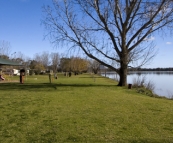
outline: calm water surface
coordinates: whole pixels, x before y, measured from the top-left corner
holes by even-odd
[[[173,97],[173,71],[141,71],[139,72],[129,72],[128,75],[127,79],[127,83],[131,83],[133,84],[134,79],[140,79],[144,78],[146,79],[144,84],[150,82],[153,84],[154,84],[154,93],[160,96],[164,96],[169,98]],[[113,79],[118,79],[118,75],[117,74],[113,72],[108,72],[110,73],[106,73],[106,76]],[[101,74],[104,76],[105,76],[105,74]]]

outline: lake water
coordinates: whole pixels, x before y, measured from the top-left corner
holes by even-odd
[[[144,78],[146,79],[144,85],[149,82],[151,82],[154,86],[154,93],[160,96],[164,96],[170,98],[172,98],[173,96],[173,71],[142,71],[138,72],[129,72],[127,77],[127,81],[128,85],[129,83],[133,84],[134,79],[140,79]],[[117,79],[119,78],[117,74],[114,72],[108,72],[107,71],[106,76],[113,79]],[[102,76],[105,76],[105,73],[102,73]]]

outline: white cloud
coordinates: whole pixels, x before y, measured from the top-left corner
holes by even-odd
[[[171,45],[173,43],[171,42],[166,42],[167,45]]]
[[[152,37],[145,38],[144,41],[154,41],[155,39],[155,37],[151,36]]]

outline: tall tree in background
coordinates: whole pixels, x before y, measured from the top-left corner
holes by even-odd
[[[12,60],[20,63],[23,64],[25,63],[27,59],[25,55],[23,53],[19,52],[16,53],[15,51],[12,55],[11,53],[11,58]]]
[[[50,58],[51,56],[51,63],[54,74],[55,73],[57,72],[59,64],[60,64],[60,57],[58,53],[51,53]]]
[[[60,69],[64,72],[71,72],[70,58],[68,58],[62,57],[60,60]]]
[[[6,41],[2,40],[4,41],[0,41],[0,57],[4,59],[9,59],[10,55],[10,49],[11,45],[10,47],[10,42]]]
[[[55,44],[60,44],[63,42],[68,42],[70,46],[74,48],[78,48],[82,49],[85,54],[89,57],[97,61],[103,65],[115,71],[119,74],[120,78],[118,86],[125,86],[127,82],[127,72],[128,66],[137,63],[141,63],[136,66],[142,66],[155,56],[154,47],[150,42],[149,38],[157,31],[167,30],[165,28],[172,28],[173,24],[173,0],[60,0],[52,0],[53,4],[52,8],[49,6],[44,8],[46,16],[43,22],[46,28],[49,32],[49,36]],[[118,64],[111,64],[116,62]]]
[[[90,60],[89,63],[90,67],[94,73],[95,74],[97,74],[100,69],[100,63],[95,60]]]
[[[50,56],[49,52],[42,52],[41,56],[40,54],[42,63],[44,65],[45,69],[48,69],[48,67],[50,63]]]
[[[36,61],[39,63],[40,63],[45,67],[43,68],[47,69],[50,63],[49,59],[50,61],[50,56],[48,52],[42,52],[41,54],[39,53],[35,54],[34,59]]]
[[[31,60],[29,65],[30,71],[31,69],[31,74],[35,73],[36,74],[40,74],[43,70],[44,72],[45,68],[43,64],[39,61],[33,60]]]
[[[70,60],[70,66],[72,71],[76,74],[80,73],[85,72],[88,70],[88,61],[79,57],[71,57]]]

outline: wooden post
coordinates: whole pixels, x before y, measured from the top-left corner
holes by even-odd
[[[132,88],[132,84],[128,84],[128,89],[131,89]]]
[[[20,83],[23,84],[24,83],[24,79],[25,71],[26,70],[22,69],[20,71]]]
[[[49,82],[52,83],[51,73],[50,75],[49,73]]]

